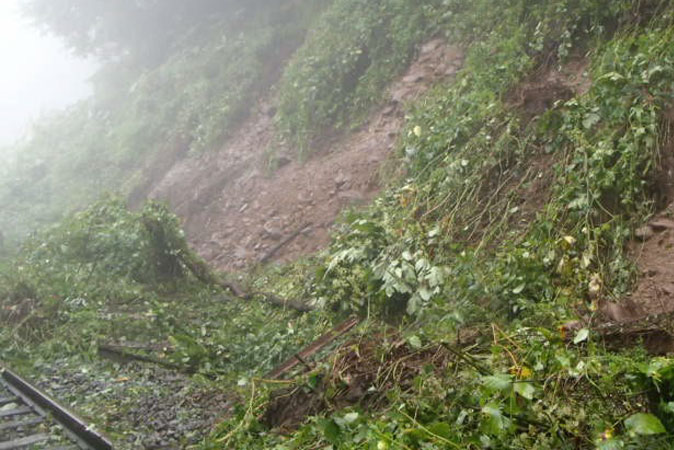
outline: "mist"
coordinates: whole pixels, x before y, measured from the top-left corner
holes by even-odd
[[[91,94],[91,88],[87,81],[96,69],[96,64],[92,59],[87,60],[73,56],[57,38],[45,35],[33,26],[19,11],[20,0],[3,0],[0,4],[0,53],[3,69],[0,73],[0,155],[6,154],[9,146],[26,132],[31,122],[42,114],[63,108]]]

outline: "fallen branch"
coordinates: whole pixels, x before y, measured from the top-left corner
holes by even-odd
[[[346,333],[358,324],[361,320],[356,317],[352,317],[334,327],[303,350],[289,358],[263,377],[263,378],[271,380],[277,379],[295,367],[300,364],[307,366],[306,360],[320,351],[333,341]]]
[[[306,223],[301,227],[290,235],[285,238],[275,246],[259,259],[259,263],[263,264],[272,258],[278,251],[296,238],[301,234],[311,228],[312,223]]]
[[[255,291],[251,292],[247,292],[233,282],[218,281],[217,285],[223,288],[231,291],[234,296],[246,300],[252,300],[256,298],[260,298],[264,301],[272,305],[284,308],[289,308],[303,313],[312,311],[314,308],[304,302],[295,300],[289,300],[281,298],[272,293]]]
[[[112,345],[100,344],[98,347],[98,352],[100,356],[115,361],[129,362],[134,360],[137,361],[145,362],[159,365],[166,368],[186,372],[185,368],[177,365],[173,363],[156,358],[135,353],[129,351],[122,346],[116,345]]]
[[[666,312],[627,322],[606,322],[594,324],[582,321],[575,321],[562,325],[565,341],[573,341],[575,332],[585,328],[596,334],[609,348],[622,348],[632,346],[641,343],[650,353],[660,355],[674,352],[674,335],[662,324],[671,324],[674,317],[674,312]]]
[[[259,297],[263,299],[268,303],[277,306],[284,308],[289,308],[294,310],[300,312],[304,313],[312,311],[314,308],[303,302],[292,300],[283,299],[273,294],[264,292],[256,292],[252,294],[252,297]]]
[[[154,344],[150,344],[134,342],[124,342],[123,344],[119,343],[111,342],[107,342],[109,343],[100,344],[98,348],[102,347],[107,349],[123,351],[138,351],[138,350],[151,352],[162,351],[172,349],[172,345],[168,342],[158,343]]]
[[[271,304],[279,307],[288,308],[301,312],[308,312],[314,309],[304,302],[293,300],[282,299],[274,294],[265,292],[247,292],[234,283],[221,280],[204,261],[199,258],[187,249],[183,249],[181,263],[200,281],[206,284],[220,287],[231,291],[233,295],[239,298],[247,300],[251,300],[258,297]]]

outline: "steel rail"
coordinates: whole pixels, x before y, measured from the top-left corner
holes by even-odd
[[[49,396],[7,368],[0,367],[0,380],[13,395],[24,404],[13,411],[19,415],[29,413],[39,416],[27,421],[15,421],[19,425],[33,423],[50,417],[61,426],[68,436],[75,441],[80,448],[94,450],[108,450],[113,449],[113,445],[105,436],[91,429],[87,423],[65,408],[60,405]],[[24,443],[20,439],[12,442],[0,443],[0,449],[6,448],[11,449],[33,444],[29,438],[33,438],[37,440],[44,440],[47,436],[38,434],[24,439]],[[14,400],[10,398],[2,398],[3,401]],[[8,414],[12,415],[12,409]]]

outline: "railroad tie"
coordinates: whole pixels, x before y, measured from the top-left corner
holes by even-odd
[[[0,442],[0,450],[8,450],[17,449],[25,447],[49,440],[50,436],[47,434],[40,433],[25,437],[20,438],[10,441],[4,442]]]

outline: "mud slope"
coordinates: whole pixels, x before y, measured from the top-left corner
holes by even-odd
[[[601,311],[607,319],[617,322],[632,322],[648,317],[674,313],[674,109],[664,110],[665,129],[664,144],[660,152],[658,165],[652,188],[656,202],[655,206],[661,211],[647,223],[636,231],[635,238],[629,249],[631,257],[639,269],[639,277],[632,293],[618,302],[609,302],[602,306]]]
[[[406,74],[390,86],[387,102],[373,114],[361,129],[334,142],[326,142],[305,164],[282,156],[280,168],[270,175],[265,171],[266,152],[272,143],[274,107],[267,102],[260,103],[251,118],[221,150],[181,161],[173,167],[151,192],[150,198],[167,200],[184,221],[190,242],[204,258],[222,270],[240,270],[261,260],[285,262],[316,251],[329,244],[329,230],[339,213],[347,206],[368,203],[379,191],[378,170],[389,154],[404,123],[403,104],[423,93],[438,81],[453,76],[462,65],[464,56],[461,50],[447,45],[442,40],[433,40],[422,47],[419,55]],[[285,150],[284,155],[294,155],[293,151]]]

